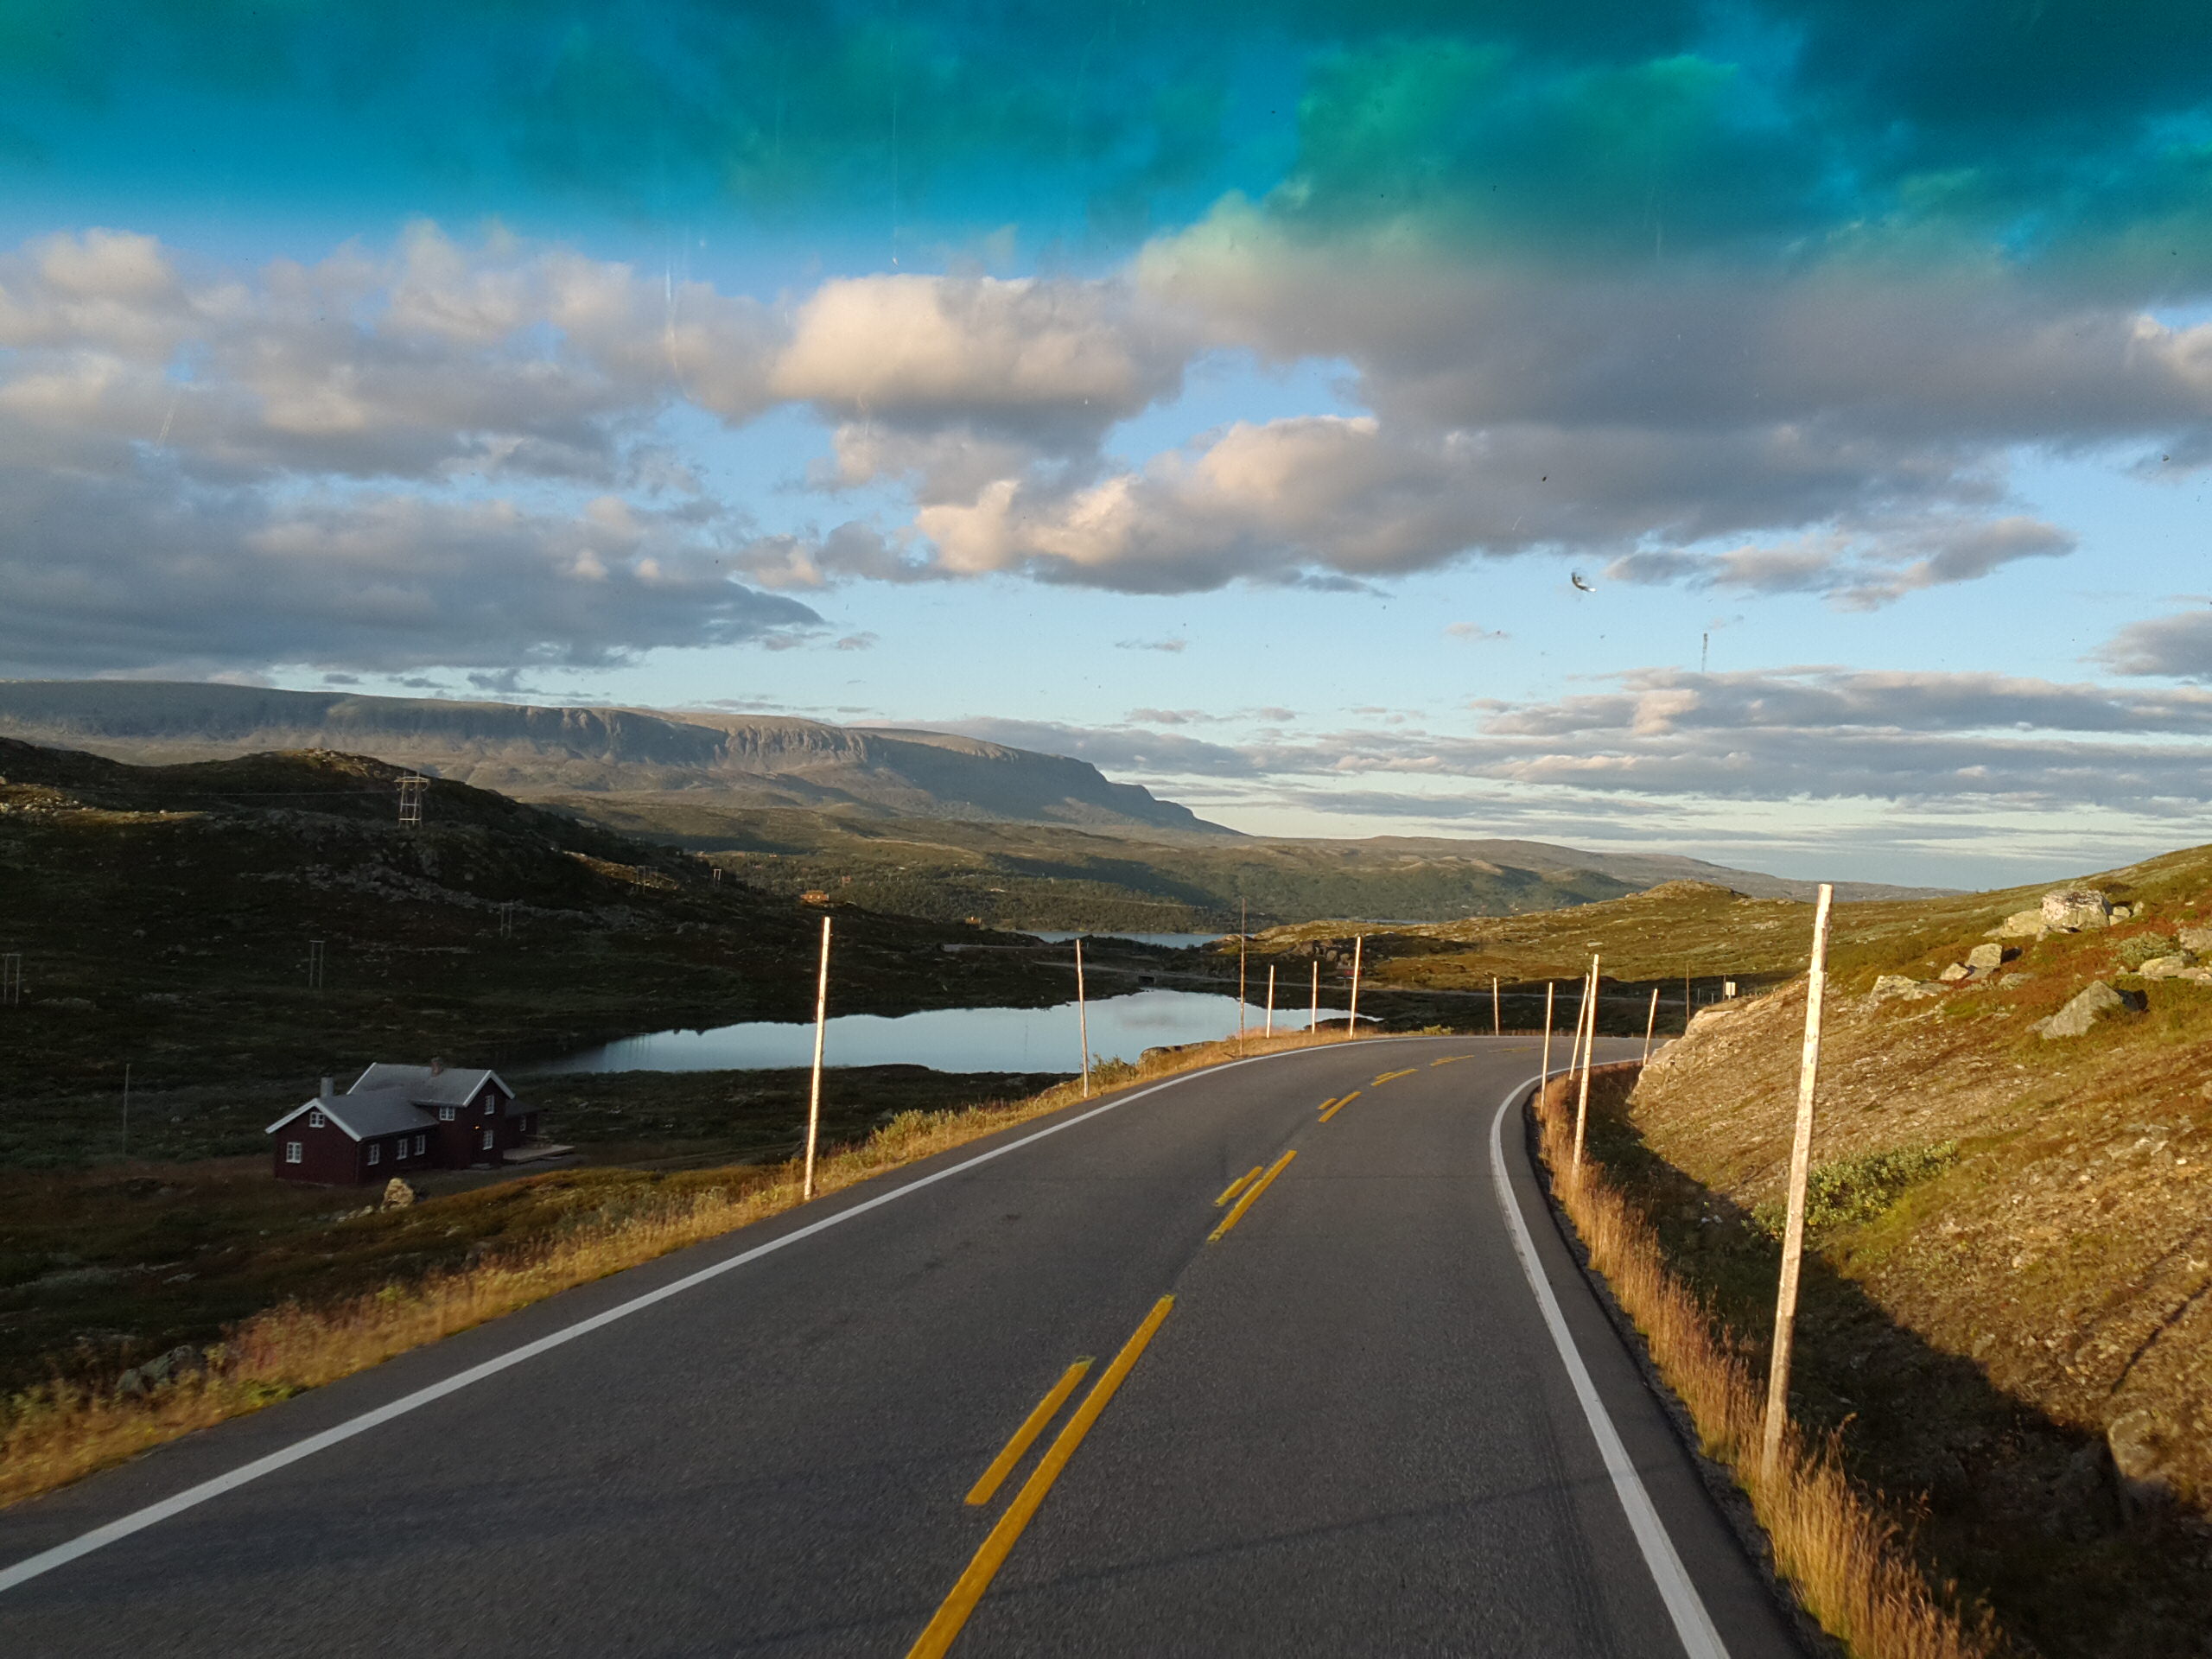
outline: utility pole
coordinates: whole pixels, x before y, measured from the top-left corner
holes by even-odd
[[[1361,978],[1363,936],[1356,936],[1354,961],[1351,976],[1350,1006],[1347,1020],[1346,1039],[1356,1035],[1358,996]]]
[[[1808,982],[1806,1022],[1801,1059],[1801,1075],[1792,1147],[1787,1209],[1764,1432],[1762,1476],[1770,1482],[1776,1475],[1785,1422],[1803,1243],[1806,1201],[1821,1042],[1825,974],[1833,887],[1825,883],[1819,886]]]
[[[1546,1107],[1545,1094],[1549,1082],[1549,1067],[1554,1015],[1555,982],[1547,981],[1542,1045],[1541,1074],[1537,1099],[1540,1114]]]
[[[1651,995],[1643,1057],[1643,1063],[1648,1064],[1650,1054],[1656,1027],[1656,1018],[1659,998],[1659,989],[1655,984]]]
[[[1087,1100],[1091,1094],[1090,1058],[1087,1034],[1087,1013],[1082,942],[1079,935],[1074,942],[1076,979],[1077,993],[1079,1037],[1082,1052],[1083,1095]]]
[[[1590,1084],[1591,1063],[1593,1052],[1597,1011],[1597,995],[1599,979],[1599,957],[1593,955],[1587,983],[1583,1024],[1587,1031],[1583,1039],[1581,1075],[1574,1135],[1573,1166],[1578,1173],[1583,1158]]]
[[[1276,965],[1271,962],[1268,967],[1265,1028],[1264,1039],[1271,1040],[1275,995],[1275,984]]]
[[[1493,1027],[1495,1035],[1502,1035],[1502,1017],[1498,977],[1493,975],[1492,981]]]
[[[826,914],[823,918],[817,988],[817,1003],[803,1178],[803,1200],[810,1200],[813,1195],[820,1110],[821,1090],[826,1025],[826,998],[829,982],[832,918]]]
[[[1312,964],[1311,1006],[1309,1014],[1309,1035],[1318,1034],[1318,1005],[1319,958],[1317,955]]]
[[[1247,932],[1248,917],[1245,901],[1240,898],[1239,967],[1236,1040],[1240,1055],[1243,1049],[1246,1018],[1247,976]]]

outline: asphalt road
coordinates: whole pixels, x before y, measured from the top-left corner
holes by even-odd
[[[1250,1060],[1072,1109],[592,1287],[173,1446],[0,1518],[0,1651],[9,1655],[904,1655],[932,1627],[961,1655],[1796,1655],[1798,1649],[1567,1253],[1535,1192],[1517,1110],[1493,1149],[1493,1120],[1537,1063],[1531,1040],[1387,1039]],[[1025,1420],[1079,1357],[1095,1362],[988,1503],[963,1501]],[[671,1294],[360,1429],[358,1421],[658,1290]],[[147,1507],[346,1427],[359,1431],[146,1525]],[[964,1620],[945,1605],[987,1542],[1017,1533]],[[137,1529],[10,1584],[9,1570],[118,1522]],[[1224,1187],[1295,1153],[1222,1237]],[[1549,1324],[1501,1203],[1500,1168],[1555,1308]]]

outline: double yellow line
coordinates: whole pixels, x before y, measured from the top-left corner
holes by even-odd
[[[937,1659],[947,1653],[1047,1493],[1173,1308],[1173,1296],[1160,1298],[1066,1423],[994,1527],[908,1654],[908,1659]],[[1073,1363],[1034,1409],[966,1497],[970,1505],[985,1503],[1082,1380],[1091,1362],[1086,1357]]]
[[[1363,1091],[1356,1090],[1343,1096],[1324,1102],[1319,1112],[1319,1122],[1325,1123],[1344,1107],[1360,1096]]]
[[[1217,1242],[1234,1228],[1257,1199],[1297,1155],[1295,1150],[1287,1152],[1255,1181],[1249,1185],[1220,1224],[1208,1235],[1207,1243]],[[1249,1175],[1230,1189],[1253,1179]]]

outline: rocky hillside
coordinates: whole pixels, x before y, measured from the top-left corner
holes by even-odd
[[[1797,1408],[1841,1433],[1855,1468],[1895,1497],[1927,1497],[1924,1541],[1938,1568],[1987,1596],[2018,1634],[2041,1652],[2128,1656],[2205,1652],[2212,1599],[2212,977],[2196,961],[2212,944],[2212,849],[2194,849],[2113,872],[2047,895],[2022,892],[1838,912],[1816,1130],[1811,1244]],[[1775,1210],[1783,1194],[1803,1015],[1803,981],[1707,1011],[1647,1070],[1605,1144],[1605,1160],[1641,1183],[1683,1268],[1754,1343],[1771,1314]]]
[[[552,791],[702,793],[747,806],[835,806],[918,818],[1058,823],[1145,833],[1226,837],[1231,833],[1136,785],[1109,782],[1089,763],[939,733],[858,729],[792,718],[385,697],[212,684],[99,681],[0,683],[0,734],[143,763],[207,760],[262,751],[329,749],[359,753],[524,798]]]

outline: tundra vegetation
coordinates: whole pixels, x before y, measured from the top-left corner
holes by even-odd
[[[1993,1613],[1993,1637],[2022,1652],[2106,1656],[2202,1654],[2212,1624],[2212,1222],[2203,1185],[2212,1143],[2212,974],[2197,975],[2196,952],[2212,947],[2212,850],[2190,850],[2088,879],[2068,929],[2041,924],[2038,888],[1903,906],[1848,906],[1836,915],[1792,1402],[1802,1452],[1832,1460],[1869,1515],[1894,1523],[1927,1584],[1958,1586],[1957,1605]],[[1588,1224],[1649,1241],[1649,1262],[1600,1266],[1662,1347],[1621,1276],[1661,1272],[1699,1313],[1716,1356],[1764,1378],[1805,1000],[1801,979],[1707,1010],[1626,1090],[1598,1090],[1589,1147],[1621,1215]],[[1735,1461],[1743,1429],[1717,1405],[1707,1441]],[[1635,942],[1618,931],[1610,939],[1633,966]],[[2059,1020],[2086,999],[2094,1014]]]

